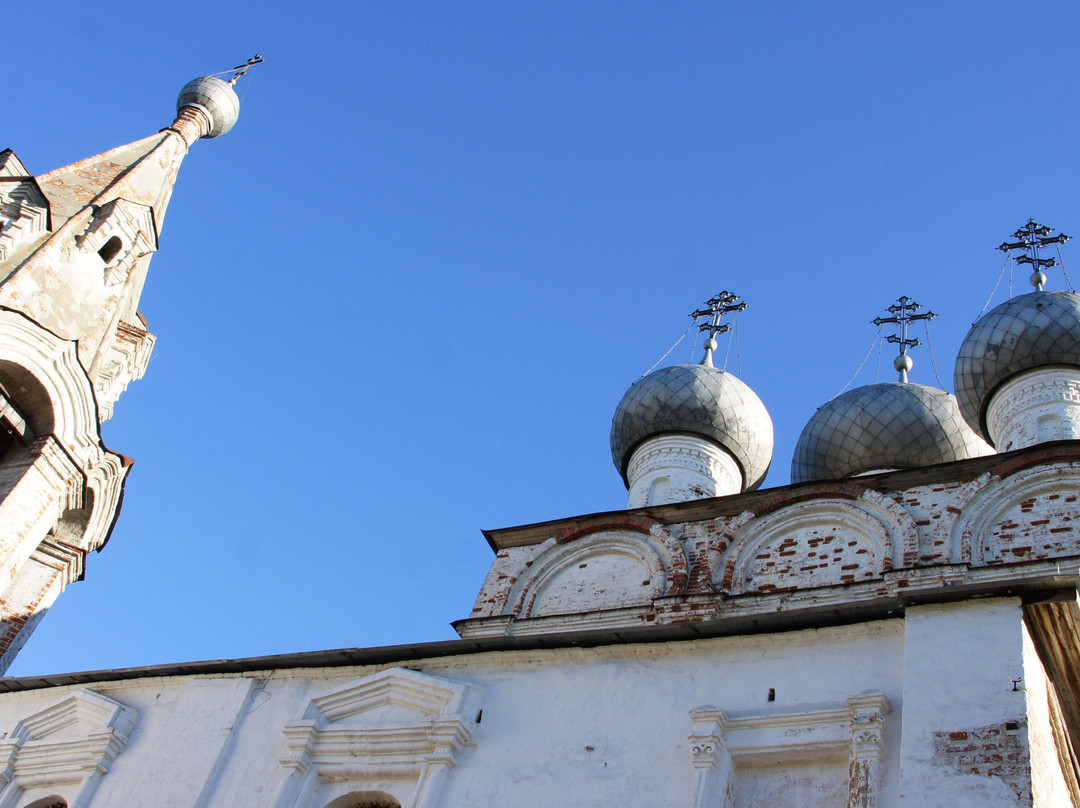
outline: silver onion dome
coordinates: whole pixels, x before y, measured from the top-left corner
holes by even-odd
[[[1080,366],[1080,294],[1061,291],[1037,291],[1014,297],[992,310],[973,325],[962,344],[956,362],[954,380],[960,410],[970,426],[987,439],[986,414],[991,396],[1003,383],[1019,373],[1041,367],[1067,365]]]
[[[706,365],[677,365],[655,371],[634,383],[620,401],[613,418],[610,440],[613,461],[626,482],[629,461],[635,449],[646,439],[663,434],[692,434],[711,440],[727,451],[740,466],[744,480],[743,490],[752,490],[762,483],[771,462],[773,447],[773,425],[765,406],[754,392],[738,378],[717,368]]]
[[[804,428],[797,443],[792,463],[791,482],[844,478],[875,470],[919,467],[989,454],[993,451],[966,424],[953,397],[941,389],[910,383],[881,383],[856,388],[833,399],[819,409]]]
[[[226,134],[238,120],[240,104],[239,99],[229,82],[212,76],[205,76],[190,81],[182,89],[177,100],[177,111],[189,106],[196,107],[206,113],[210,120],[210,132],[205,136],[211,138]]]

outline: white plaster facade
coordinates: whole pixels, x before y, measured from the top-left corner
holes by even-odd
[[[912,608],[905,618],[760,635],[542,650],[502,651],[410,660],[410,668],[382,665],[311,669],[270,669],[207,677],[172,675],[8,693],[0,702],[0,726],[13,728],[61,699],[109,699],[139,718],[88,801],[77,802],[79,782],[22,780],[17,764],[10,781],[25,801],[55,793],[71,805],[188,806],[259,805],[322,808],[347,794],[386,793],[403,806],[512,805],[544,806],[637,804],[711,806],[978,806],[1030,804],[1025,777],[965,774],[960,759],[942,761],[941,738],[1016,725],[1016,750],[1029,757],[1052,744],[1048,724],[1027,719],[1032,710],[1047,712],[1044,688],[1013,689],[1012,680],[1041,669],[1025,636],[1021,604],[1014,598]],[[1051,800],[1068,793],[1052,759],[1045,779]]]

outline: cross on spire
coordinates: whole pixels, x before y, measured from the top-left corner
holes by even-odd
[[[260,63],[264,62],[264,58],[260,54],[256,54],[250,58],[242,65],[234,67],[233,70],[237,71],[227,83],[231,86],[235,85],[239,78],[246,74],[250,67]]]
[[[748,303],[744,302],[736,295],[727,291],[723,291],[706,301],[705,308],[697,310],[690,315],[695,321],[706,317],[705,322],[698,324],[698,330],[710,334],[704,343],[705,355],[701,364],[713,367],[712,354],[718,346],[715,337],[730,330],[732,324],[720,322],[726,314],[742,311],[748,308]]]
[[[1005,241],[997,248],[1005,253],[1015,250],[1023,250],[1027,253],[1014,258],[1018,264],[1031,264],[1033,271],[1030,281],[1037,290],[1042,291],[1048,276],[1041,270],[1057,265],[1056,257],[1042,258],[1039,253],[1040,249],[1052,244],[1063,244],[1072,237],[1059,233],[1052,237],[1053,228],[1041,224],[1030,218],[1027,223],[1013,234],[1013,242]]]
[[[899,381],[906,384],[908,380],[907,374],[913,366],[913,361],[907,354],[907,349],[921,344],[920,340],[908,337],[908,328],[911,322],[922,320],[930,320],[938,316],[931,311],[921,314],[914,313],[922,308],[921,304],[906,296],[901,296],[898,301],[887,309],[892,316],[875,318],[872,323],[879,326],[892,323],[898,326],[898,333],[886,336],[887,341],[899,345],[900,354],[894,361],[894,368],[899,372]]]

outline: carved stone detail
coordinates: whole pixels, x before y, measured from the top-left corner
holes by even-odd
[[[1054,440],[1074,439],[1080,437],[1080,369],[1053,367],[1028,371],[1006,382],[992,397],[986,413],[987,428],[998,451],[1003,452]]]
[[[885,747],[885,716],[889,709],[888,701],[881,695],[852,698],[848,700],[852,713],[851,723],[852,739],[849,763],[849,787],[848,808],[878,808]]]
[[[0,264],[11,257],[19,245],[47,232],[49,227],[49,203],[34,179],[15,155],[9,151],[0,152]]]
[[[891,710],[887,697],[881,693],[848,698],[847,704],[835,708],[783,714],[768,714],[734,717],[714,707],[704,705],[689,712],[694,725],[689,736],[691,759],[695,780],[692,808],[728,807],[732,805],[738,769],[740,763],[783,767],[785,760],[795,761],[807,755],[847,756],[849,769],[848,808],[876,808],[879,803],[885,739],[884,732],[885,717]]]
[[[131,382],[142,378],[148,365],[156,338],[146,330],[137,326],[122,321],[118,323],[113,344],[109,346],[95,381],[95,390],[98,403],[100,420],[104,421],[112,417],[115,403]]]
[[[743,474],[733,457],[711,441],[696,436],[668,434],[650,438],[634,451],[627,468],[627,478],[629,482],[628,507],[636,508],[738,493],[743,489]]]
[[[311,701],[302,719],[284,727],[287,752],[281,761],[288,777],[274,804],[274,808],[309,808],[319,783],[334,782],[345,792],[376,779],[388,779],[408,784],[411,796],[402,802],[410,808],[426,808],[437,804],[443,781],[472,736],[471,724],[462,714],[471,689],[468,685],[396,667],[371,676]]]
[[[0,765],[4,766],[0,776],[0,808],[10,808],[18,803],[21,794],[31,788],[51,789],[60,784],[67,790],[75,789],[69,808],[84,808],[90,804],[101,778],[108,772],[111,763],[122,751],[139,716],[134,709],[93,691],[84,689],[76,692],[19,722],[0,743]]]
[[[134,203],[124,199],[114,199],[96,208],[87,229],[75,239],[79,248],[100,251],[112,237],[120,238],[121,246],[117,254],[105,264],[105,283],[109,286],[118,285],[127,279],[139,258],[157,250],[157,232],[152,209],[148,206]]]

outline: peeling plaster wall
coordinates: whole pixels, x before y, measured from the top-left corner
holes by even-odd
[[[320,808],[350,790],[380,790],[395,795],[405,806],[528,805],[537,808],[619,804],[717,806],[732,808],[878,808],[1060,806],[1069,804],[1050,729],[1044,681],[1016,599],[1001,598],[910,608],[906,618],[799,631],[664,643],[482,653],[416,661],[406,669],[383,666],[253,672],[243,676],[147,678],[95,684],[91,690],[137,712],[138,719],[86,806],[217,806],[253,804],[277,808]],[[82,688],[69,686],[0,694],[0,728],[11,736],[21,721]],[[852,706],[878,697],[886,706],[882,721],[864,736]],[[720,715],[715,744],[705,757],[691,712]],[[880,750],[873,768],[856,777],[855,747]],[[434,707],[427,685],[458,688],[449,708]],[[48,786],[70,800],[74,784]],[[63,738],[77,738],[79,727],[67,728]],[[727,770],[708,761],[731,760]],[[1010,678],[1024,677],[1014,692]]]
[[[690,642],[528,652],[516,651],[429,660],[414,666],[427,675],[467,685],[470,694],[460,712],[471,736],[445,777],[438,804],[448,806],[490,804],[544,806],[634,804],[689,805],[693,790],[689,711],[708,703],[732,717],[812,713],[870,691],[885,693],[894,709],[886,719],[882,805],[897,805],[904,664],[904,621],[894,620],[843,627]],[[377,672],[380,668],[277,671],[245,677],[144,679],[95,685],[95,691],[139,712],[138,722],[98,787],[91,806],[207,806],[245,804],[276,806],[287,773],[280,762],[287,755],[283,727],[302,718],[312,700]],[[821,806],[846,805],[847,754],[833,748],[817,759],[796,753],[790,772],[759,756],[735,762],[736,806],[804,806],[793,795],[821,792]],[[19,721],[78,688],[64,687],[0,695],[0,728],[10,732]],[[408,799],[415,786],[407,776],[367,781]],[[327,780],[302,805],[320,808],[342,789]]]

